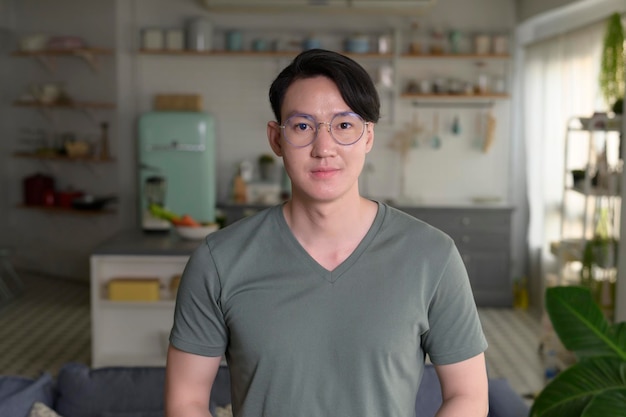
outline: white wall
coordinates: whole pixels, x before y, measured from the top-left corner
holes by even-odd
[[[198,92],[202,94],[207,111],[215,116],[217,122],[219,199],[227,198],[230,191],[230,182],[238,163],[245,159],[255,160],[258,154],[268,150],[265,133],[265,123],[273,118],[267,98],[268,86],[279,70],[288,63],[288,59],[228,57],[198,57],[138,56],[136,60],[136,88],[139,112],[149,111],[153,94],[161,92]],[[475,196],[487,195],[508,198],[509,117],[510,107],[505,103],[494,108],[498,123],[496,144],[489,154],[482,154],[475,145],[475,128],[476,112],[451,108],[438,111],[441,123],[448,126],[441,129],[444,146],[436,151],[423,146],[412,152],[407,170],[407,195],[417,199],[465,199]],[[408,28],[411,20],[401,16],[352,16],[323,14],[303,16],[283,15],[212,15],[196,7],[194,2],[179,1],[137,0],[137,27],[180,27],[188,16],[206,15],[216,26],[216,44],[221,45],[224,29],[242,28],[248,40],[259,34],[287,35],[295,41],[313,33],[341,37],[357,32],[374,33],[399,27]],[[423,27],[456,27],[469,31],[510,31],[515,23],[511,2],[480,0],[471,2],[456,0],[439,4],[427,17],[419,19]],[[382,125],[377,129],[375,150],[370,157],[376,173],[368,180],[368,190],[373,197],[397,198],[398,155],[386,146],[392,136],[413,118],[409,101],[403,101],[397,109],[397,123],[390,128]],[[451,61],[437,64],[419,63],[403,65],[398,74],[404,78],[436,75],[440,73],[474,78],[476,70],[471,64],[459,66],[458,62]],[[449,125],[456,114],[461,118],[464,133],[456,138],[449,134]],[[432,130],[433,110],[422,110],[420,120],[426,129]],[[367,60],[363,64],[375,74],[377,67],[386,63]]]
[[[579,0],[518,0],[518,21],[524,21],[534,16],[536,16],[551,10],[554,10],[572,3],[576,3]]]
[[[200,92],[206,108],[216,119],[219,198],[224,200],[229,194],[229,184],[237,164],[244,159],[253,159],[266,150],[265,123],[272,118],[267,97],[270,82],[289,59],[232,57],[182,57],[137,55],[141,29],[148,27],[182,27],[186,18],[201,15],[210,18],[216,26],[216,43],[221,43],[224,29],[241,28],[248,37],[270,33],[292,36],[294,40],[313,33],[343,36],[359,31],[370,33],[397,28],[408,28],[413,18],[408,16],[386,16],[304,15],[214,15],[201,8],[196,0],[138,0],[98,1],[60,0],[52,3],[41,0],[16,2],[16,36],[37,32],[80,35],[94,45],[115,48],[115,56],[103,58],[101,70],[96,76],[83,63],[72,60],[59,60],[59,70],[55,76],[48,74],[33,59],[9,58],[12,83],[2,85],[2,102],[0,112],[11,122],[0,127],[4,136],[13,139],[12,145],[0,148],[7,163],[3,170],[7,192],[1,203],[7,214],[0,221],[8,231],[8,239],[18,247],[19,266],[86,279],[88,274],[87,256],[99,242],[122,229],[136,227],[136,141],[135,124],[140,113],[150,110],[153,94],[161,92]],[[512,109],[507,101],[493,107],[497,123],[496,141],[490,153],[484,154],[474,146],[476,109],[439,109],[440,122],[449,123],[454,115],[460,116],[463,134],[456,137],[441,128],[443,146],[439,151],[421,147],[412,152],[407,173],[408,194],[423,201],[466,199],[473,196],[498,196],[510,201],[511,138],[510,127]],[[97,134],[97,127],[82,115],[59,112],[57,127],[52,126],[36,111],[8,106],[32,81],[65,80],[71,93],[79,97],[116,101],[117,109],[112,112],[98,112],[96,117],[111,118],[112,146],[117,162],[110,166],[93,166],[52,164],[9,158],[21,127],[56,129],[75,128],[86,134]],[[94,192],[116,192],[120,197],[119,214],[99,217],[81,217],[25,211],[14,207],[21,201],[21,180],[37,170],[47,170],[59,178],[60,186],[84,187]],[[440,3],[426,16],[419,17],[422,27],[458,28],[465,31],[512,32],[515,22],[514,0],[449,0]],[[390,138],[412,118],[412,108],[405,102],[398,102],[396,126],[377,126],[375,149],[369,158],[375,170],[368,182],[369,195],[381,198],[393,198],[398,196],[398,156],[386,146]],[[401,77],[422,76],[431,72],[426,64],[403,65],[398,72]],[[475,77],[474,68],[449,61],[441,71],[459,72],[470,78]],[[418,117],[430,129],[434,110],[423,110]],[[374,72],[381,62],[367,60],[363,64]]]

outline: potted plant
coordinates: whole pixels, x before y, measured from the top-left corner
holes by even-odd
[[[546,289],[546,310],[556,334],[564,346],[575,354],[577,362],[560,373],[546,385],[534,402],[531,409],[530,417],[612,417],[623,416],[626,409],[626,322],[610,324],[593,298],[589,289],[575,286],[560,286]]]
[[[611,15],[607,21],[603,43],[599,81],[601,93],[609,109],[612,109],[620,98],[623,100],[624,94],[625,55],[624,50],[624,32],[620,14],[616,12]]]
[[[261,154],[258,159],[259,168],[259,172],[261,179],[265,181],[272,180],[274,176],[275,166],[275,161],[273,156],[269,154]]]

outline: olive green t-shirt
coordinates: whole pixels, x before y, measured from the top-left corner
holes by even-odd
[[[191,256],[180,283],[170,341],[177,349],[204,356],[226,356],[231,374],[233,412],[236,417],[326,417],[330,416],[387,417],[410,417],[414,416],[416,394],[423,374],[425,355],[435,364],[449,364],[473,357],[486,349],[486,342],[480,324],[465,267],[451,238],[433,227],[383,203],[379,203],[378,213],[370,229],[354,252],[333,271],[328,271],[309,256],[290,231],[280,205],[270,208],[210,235]]]

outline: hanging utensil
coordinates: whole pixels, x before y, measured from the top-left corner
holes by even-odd
[[[434,115],[433,126],[433,130],[434,134],[431,140],[431,147],[434,149],[439,149],[441,146],[441,140],[439,136],[439,116],[438,112],[435,112]]]
[[[490,111],[486,116],[487,127],[482,149],[484,153],[487,153],[492,146],[495,139],[494,134],[495,136],[496,119]]]
[[[458,115],[455,115],[452,122],[451,130],[454,135],[459,135],[461,132],[461,127],[459,117]]]

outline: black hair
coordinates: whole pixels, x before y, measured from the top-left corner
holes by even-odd
[[[336,84],[343,99],[353,111],[361,116],[366,121],[376,123],[380,116],[380,100],[375,86],[370,76],[364,68],[351,58],[336,52],[320,49],[312,49],[300,53],[288,66],[284,68],[272,83],[269,92],[270,103],[277,122],[281,122],[281,109],[287,89],[296,80],[323,76],[328,78]]]

